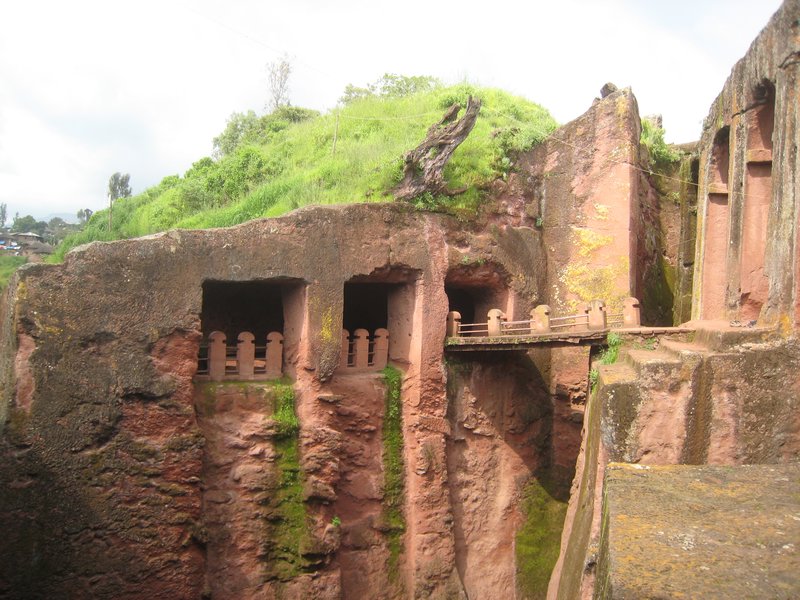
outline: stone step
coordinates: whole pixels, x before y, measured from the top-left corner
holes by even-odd
[[[779,337],[777,329],[770,327],[763,327],[731,326],[730,321],[699,321],[696,325],[696,331],[694,339],[694,343],[705,346],[714,351],[727,351],[738,345],[746,343],[763,343]]]
[[[598,368],[598,383],[607,386],[625,383],[631,383],[635,381],[637,377],[636,371],[629,365],[622,361],[611,365],[600,365]]]
[[[660,372],[665,373],[681,367],[681,359],[668,352],[660,349],[656,350],[634,349],[630,349],[625,352],[625,360],[629,366],[631,366],[637,375],[652,375]]]
[[[709,348],[696,342],[688,342],[669,339],[662,339],[659,343],[659,349],[668,354],[676,358],[681,359],[685,357],[690,356],[706,354],[710,352]]]

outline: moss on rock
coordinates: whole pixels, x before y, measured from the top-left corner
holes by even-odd
[[[403,513],[404,489],[404,474],[401,394],[402,372],[390,365],[383,370],[384,381],[386,386],[385,409],[383,432],[384,495],[383,506],[383,517],[388,529],[389,562],[388,566],[390,580],[396,580],[398,576],[398,568],[405,528],[405,519]]]
[[[562,530],[567,509],[567,503],[562,490],[554,489],[553,478],[547,473],[543,473],[529,480],[523,491],[521,505],[525,519],[516,536],[517,583],[521,598],[537,599],[546,597],[549,579],[559,554]]]

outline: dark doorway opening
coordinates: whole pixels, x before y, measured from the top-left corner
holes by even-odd
[[[388,328],[388,308],[390,292],[400,286],[398,284],[350,282],[344,284],[344,304],[343,327],[352,333],[357,329],[362,328],[372,332],[377,328]]]
[[[486,320],[488,311],[492,308],[496,300],[495,290],[478,287],[473,287],[446,285],[445,290],[448,299],[449,311],[455,311],[460,312],[462,323],[469,323],[482,322]]]
[[[282,278],[266,280],[236,281],[206,280],[202,285],[201,329],[203,337],[198,354],[198,375],[208,375],[210,363],[209,348],[211,332],[223,332],[226,357],[226,377],[234,372],[241,375],[237,349],[242,342],[240,335],[246,332],[251,334],[255,357],[255,374],[267,367],[268,346],[274,349],[280,348],[280,359],[275,359],[276,369],[291,376],[295,374],[295,366],[299,358],[306,309],[305,302],[305,282],[298,279]]]
[[[509,307],[509,294],[507,286],[505,273],[496,265],[488,263],[477,266],[459,266],[451,269],[447,274],[445,281],[445,292],[448,298],[449,310],[460,313],[462,324],[483,323],[487,321],[488,312],[492,309],[499,309],[505,312]]]
[[[246,331],[252,332],[257,339],[265,339],[267,334],[274,331],[284,332],[284,318],[283,299],[284,285],[270,281],[249,281],[241,282],[219,281],[206,281],[203,285],[203,299],[201,321],[203,336],[207,337],[212,331],[222,331],[229,341],[235,341],[239,333]]]

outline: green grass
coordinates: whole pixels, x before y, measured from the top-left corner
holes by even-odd
[[[27,258],[19,256],[0,255],[0,292],[6,287],[11,276],[19,267],[27,262]]]
[[[599,362],[603,365],[609,365],[614,364],[618,360],[620,347],[622,343],[622,339],[620,335],[614,332],[610,332],[607,337],[607,347],[603,350],[601,352],[599,356]]]
[[[60,245],[51,260],[60,261],[67,250],[86,242],[137,237],[172,228],[203,228],[229,226],[258,217],[276,216],[308,204],[334,204],[393,200],[390,191],[401,179],[403,154],[423,141],[428,128],[441,118],[446,108],[455,102],[465,103],[470,93],[484,102],[473,132],[457,150],[444,173],[450,189],[467,188],[463,194],[452,198],[435,198],[427,208],[447,207],[477,209],[490,182],[511,169],[515,152],[531,148],[555,129],[556,123],[546,110],[531,102],[499,90],[462,84],[398,98],[366,97],[339,109],[338,132],[336,111],[319,116],[308,110],[296,121],[271,119],[257,135],[245,137],[245,143],[231,147],[221,159],[201,158],[182,176],[172,175],[138,195],[116,201],[113,208],[113,230],[108,230],[108,210],[98,210],[81,233],[70,236]],[[336,154],[332,154],[334,133],[337,137]]]
[[[299,420],[295,411],[295,398],[292,384],[280,383],[273,384],[274,396],[274,407],[273,418],[277,424],[277,428],[281,436],[289,436],[296,435],[299,430]]]
[[[551,573],[559,554],[562,530],[568,503],[555,497],[548,491],[549,484],[545,475],[532,478],[523,490],[523,497],[521,507],[526,518],[516,535],[516,554],[518,574],[518,585],[523,597],[530,599],[544,599],[547,594],[547,589]]]
[[[611,365],[616,363],[619,357],[619,351],[623,341],[621,336],[614,332],[609,332],[606,342],[607,346],[599,354],[597,358],[597,362],[602,365]],[[595,392],[599,377],[599,372],[596,368],[592,368],[589,373],[589,381],[591,393]]]
[[[385,410],[383,429],[384,497],[383,504],[384,518],[388,527],[388,544],[390,553],[388,568],[391,581],[397,580],[400,555],[402,551],[402,540],[405,529],[405,522],[403,514],[404,480],[401,386],[402,372],[392,366],[388,366],[382,371],[386,387]]]

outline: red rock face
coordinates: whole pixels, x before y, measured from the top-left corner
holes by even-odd
[[[382,454],[383,450],[382,436],[385,390],[381,375],[353,373],[335,377],[326,394],[317,396],[315,404],[320,423],[309,437],[305,462],[307,471],[310,463],[322,463],[320,468],[313,468],[315,498],[330,501],[330,510],[338,520],[341,540],[335,559],[340,574],[343,597],[354,598],[369,597],[379,590],[388,595],[392,589],[399,595],[399,577],[391,578],[388,567],[389,553],[383,518],[384,483]]]
[[[699,285],[695,290],[692,317],[696,319],[755,320],[764,325],[779,325],[788,331],[798,328],[800,277],[797,259],[800,235],[797,210],[798,170],[797,149],[800,132],[797,115],[798,83],[795,75],[786,77],[786,68],[800,50],[797,33],[800,4],[795,0],[787,0],[781,6],[741,60],[737,62],[719,95],[712,104],[699,141],[698,237],[694,279]]]
[[[460,578],[468,597],[488,597],[504,589],[516,589],[516,568],[514,551],[515,533],[523,518],[518,507],[521,483],[549,461],[549,438],[553,420],[551,401],[543,382],[521,363],[468,361],[457,364],[449,370],[449,418],[453,431],[447,446],[448,487],[453,510],[453,522],[456,562]]]
[[[215,598],[510,597],[517,585],[515,537],[522,519],[521,492],[534,473],[545,469],[568,483],[578,451],[588,364],[587,350],[483,355],[445,363],[445,323],[452,303],[464,302],[479,321],[490,308],[500,308],[512,319],[527,318],[536,303],[565,306],[580,296],[574,282],[559,279],[571,256],[604,269],[633,252],[624,198],[636,197],[628,165],[600,161],[599,155],[631,150],[639,137],[634,100],[628,91],[612,93],[559,137],[587,136],[605,150],[592,157],[551,144],[524,160],[537,182],[531,189],[520,174],[497,193],[499,209],[469,227],[450,217],[415,212],[400,204],[307,208],[277,219],[255,221],[229,229],[172,232],[143,239],[87,246],[71,253],[63,265],[38,265],[21,273],[26,292],[5,315],[7,353],[16,361],[3,367],[3,390],[17,390],[3,416],[0,522],[6,533],[0,553],[13,559],[0,564],[0,597],[28,592],[44,597],[211,597]],[[298,425],[291,435],[282,433],[275,412],[277,388],[260,382],[206,384],[196,380],[206,282],[269,282],[271,306],[282,306],[263,323],[283,322],[285,387],[293,393]],[[384,387],[381,375],[340,366],[344,317],[367,319],[366,329],[387,328],[389,362],[402,371],[402,536],[393,538],[387,518]],[[606,229],[614,242],[580,255],[580,229]],[[380,290],[357,312],[347,305],[346,287]],[[609,271],[608,283],[618,296],[628,295],[633,275]],[[560,164],[567,174],[547,180],[542,174]]]
[[[30,370],[30,358],[35,348],[35,341],[31,336],[23,333],[18,337],[18,349],[14,363],[15,378],[16,382],[15,399],[17,406],[23,411],[27,413],[30,411],[35,385],[32,374]]]

